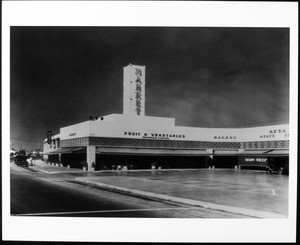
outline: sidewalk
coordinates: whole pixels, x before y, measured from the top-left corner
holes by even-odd
[[[72,168],[68,168],[63,166],[60,166],[60,167],[56,165],[56,166],[50,164],[46,164],[43,160],[35,160],[33,165],[29,167],[38,171],[49,174],[55,174],[63,172],[66,173],[72,173],[77,172],[75,173],[82,172],[84,171],[81,169]]]

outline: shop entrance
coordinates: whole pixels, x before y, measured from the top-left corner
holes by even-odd
[[[65,166],[70,165],[71,168],[78,168],[82,169],[82,162],[86,161],[86,153],[69,153],[65,154],[61,154],[61,161],[64,167]]]
[[[96,170],[109,170],[116,169],[124,167],[128,169],[128,170],[133,169],[153,169],[151,168],[160,169],[164,169],[187,168],[207,168],[207,156],[171,156],[149,155],[133,155],[111,154],[96,154]]]
[[[238,157],[236,156],[214,156],[213,159],[213,161],[215,168],[234,168],[235,164],[236,166],[238,162]]]

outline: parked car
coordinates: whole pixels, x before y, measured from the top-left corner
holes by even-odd
[[[282,164],[273,164],[271,163],[266,166],[267,173],[273,174],[271,173],[280,174],[288,175],[289,173],[289,167],[288,163]]]
[[[27,156],[25,155],[19,155],[15,156],[15,164],[18,166],[24,166],[28,167]]]

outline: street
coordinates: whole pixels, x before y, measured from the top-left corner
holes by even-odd
[[[59,217],[64,216],[83,217],[131,217],[135,218],[139,217],[144,218],[213,218],[244,218],[240,215],[228,214],[224,212],[209,210],[203,208],[151,200],[143,198],[139,198],[103,190],[76,183],[71,180],[75,177],[71,174],[65,173],[50,175],[34,171],[29,168],[18,167],[11,162],[11,215],[42,216],[54,216]],[[76,176],[87,175],[84,172],[76,174]]]

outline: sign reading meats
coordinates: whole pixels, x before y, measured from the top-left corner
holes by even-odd
[[[280,129],[269,130],[269,133],[268,134],[264,134],[260,135],[260,138],[274,138],[277,136],[275,135],[282,134],[283,134],[285,138],[289,137],[289,133],[285,131],[287,130],[283,128],[283,129],[278,128]]]

